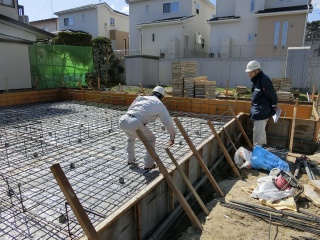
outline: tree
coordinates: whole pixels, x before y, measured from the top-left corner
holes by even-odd
[[[316,21],[310,22],[307,22],[307,26],[306,39],[308,41],[313,41],[315,39],[320,39],[320,20]]]

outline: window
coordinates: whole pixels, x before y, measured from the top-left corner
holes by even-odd
[[[148,14],[149,12],[149,8],[147,4],[145,8],[145,13]]]
[[[280,26],[280,22],[275,22],[274,33],[273,49],[273,50],[277,50],[278,48],[279,36]]]
[[[15,7],[15,1],[13,0],[0,0],[0,5],[7,5],[5,6]]]
[[[111,17],[110,18],[110,26],[114,27],[115,25],[115,19]]]
[[[248,36],[247,41],[248,43],[252,43],[253,41],[253,33],[249,33]]]
[[[64,26],[70,26],[74,25],[73,18],[74,17],[70,17],[68,18],[64,18]]]
[[[200,8],[200,4],[198,3],[196,3],[196,14],[199,14]]]
[[[169,3],[164,3],[163,6],[163,13],[175,13],[179,12],[180,9],[179,2],[173,2]]]
[[[255,0],[251,0],[250,3],[250,12],[254,12],[255,6]]]
[[[152,42],[156,41],[155,40],[155,34],[152,34]]]
[[[283,24],[282,34],[281,47],[282,51],[284,49],[286,49],[287,34],[288,30],[288,21],[284,21]]]

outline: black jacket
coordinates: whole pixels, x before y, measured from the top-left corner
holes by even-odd
[[[252,102],[250,112],[252,121],[253,120],[264,120],[269,118],[275,114],[275,109],[273,108],[277,106],[278,100],[276,92],[271,81],[269,77],[261,71],[256,75],[256,76],[251,79],[252,83]]]

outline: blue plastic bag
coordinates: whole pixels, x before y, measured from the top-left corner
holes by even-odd
[[[257,169],[262,169],[266,171],[270,171],[274,168],[277,168],[281,170],[290,171],[289,166],[288,164],[277,156],[265,149],[258,145],[256,145],[253,150],[252,154],[251,163],[251,167]]]

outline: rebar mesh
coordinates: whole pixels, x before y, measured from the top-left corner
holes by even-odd
[[[94,226],[111,214],[140,191],[159,174],[159,170],[149,171],[143,169],[143,158],[145,154],[145,148],[139,140],[136,144],[136,152],[137,164],[129,167],[127,164],[125,147],[126,141],[126,135],[119,129],[118,120],[126,111],[127,107],[73,101],[68,101],[0,108],[0,218],[0,238],[25,239],[65,239],[69,237],[76,239],[80,238],[84,233],[66,201],[50,170],[53,164],[59,162],[70,183]],[[206,123],[207,118],[211,120],[216,127],[222,126],[230,120],[231,116],[187,113],[173,111],[170,116],[178,117],[196,147],[211,135],[211,131]],[[167,147],[169,136],[159,120],[147,126],[155,133],[157,138],[156,151],[167,168],[172,164],[164,149]],[[174,144],[170,149],[177,161],[191,151],[180,133],[176,128],[177,136]],[[61,217],[66,215],[68,222],[61,221]]]

